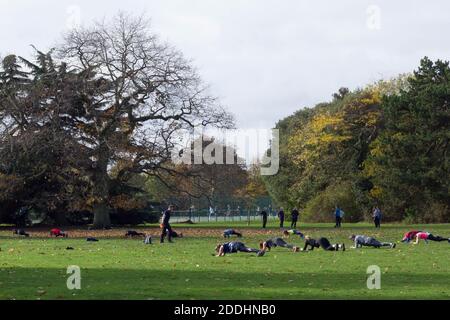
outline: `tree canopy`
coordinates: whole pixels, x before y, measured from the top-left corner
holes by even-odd
[[[61,45],[48,53],[37,52],[35,62],[11,55],[3,59],[3,67],[0,73],[1,165],[0,177],[8,193],[15,193],[12,197],[16,205],[35,204],[36,195],[25,184],[33,185],[50,210],[52,198],[56,208],[69,202],[75,204],[75,198],[82,198],[83,205],[94,212],[94,226],[101,228],[110,226],[111,195],[116,184],[126,184],[135,175],[141,173],[157,176],[173,170],[170,159],[172,150],[181,136],[196,127],[206,127],[229,128],[234,126],[233,117],[211,96],[195,70],[179,51],[162,42],[152,33],[144,17],[135,17],[120,13],[114,19],[69,32]],[[61,199],[60,188],[67,189],[67,198]],[[115,174],[111,176],[111,168],[116,168]]]
[[[280,205],[288,207],[297,206],[304,209],[306,218],[315,221],[331,221],[333,207],[338,204],[345,209],[348,220],[359,221],[369,217],[373,205],[383,206],[385,219],[397,220],[410,219],[414,221],[448,221],[450,214],[449,153],[450,113],[448,102],[450,98],[449,63],[440,61],[433,62],[425,57],[420,63],[418,70],[409,75],[402,75],[389,81],[381,81],[352,92],[342,87],[333,97],[332,101],[301,110],[276,124],[281,136],[280,157],[281,169],[278,175],[263,178],[271,195]]]

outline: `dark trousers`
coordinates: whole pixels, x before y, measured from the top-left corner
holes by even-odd
[[[284,219],[280,219],[280,228],[283,228],[284,226]]]
[[[444,238],[439,236],[435,236],[431,234],[428,236],[428,240],[440,242],[444,241],[448,241],[448,238]]]
[[[246,247],[244,243],[240,242],[236,242],[233,249],[234,249],[235,252],[241,252],[254,253],[258,253],[259,251],[260,250]]]
[[[341,217],[336,217],[336,223],[335,228],[339,228],[341,227],[341,223],[342,219]]]
[[[292,220],[291,224],[291,228],[296,228],[297,220]]]
[[[290,244],[287,243],[287,242],[280,238],[276,238],[274,242],[276,246],[283,247],[291,249],[293,249],[294,246]]]
[[[166,236],[167,234],[169,242],[173,241],[172,240],[172,234],[173,232],[171,227],[170,224],[165,224],[167,225],[163,225],[162,231],[160,239],[160,242],[163,243]]]
[[[267,218],[263,218],[263,228],[266,228],[267,220]]]
[[[320,245],[324,250],[329,251],[336,251],[336,248],[333,246],[331,244],[327,238],[320,238],[318,241]]]
[[[380,228],[381,226],[381,222],[380,218],[376,218],[378,217],[374,218],[375,228]]]
[[[391,246],[392,244],[393,243],[381,242],[373,238],[370,238],[368,243],[365,244],[365,246],[378,248]]]

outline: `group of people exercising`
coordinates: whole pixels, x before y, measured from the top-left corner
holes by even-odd
[[[316,239],[304,234],[297,230],[293,229],[283,231],[283,236],[288,237],[295,234],[306,241],[303,248],[287,243],[283,238],[279,237],[271,238],[265,241],[260,241],[259,245],[259,249],[249,248],[244,243],[237,241],[217,244],[215,250],[217,256],[224,256],[227,254],[240,252],[251,253],[255,253],[259,256],[263,256],[268,251],[276,247],[281,247],[286,248],[294,252],[307,251],[312,251],[316,248],[321,248],[327,251],[346,251],[345,243],[338,243],[332,244],[327,238],[323,237]],[[387,247],[392,249],[396,248],[396,243],[388,242],[382,242],[373,237],[362,235],[352,235],[348,238],[353,241],[354,245],[352,248],[371,247],[378,248]],[[418,244],[419,240],[430,241],[435,241],[439,242],[446,241],[450,243],[450,238],[435,236],[428,232],[412,230],[406,233],[401,241],[408,243],[415,239],[414,244]],[[237,235],[238,239],[242,237],[242,234],[232,229],[226,229],[222,235],[226,238],[230,238],[231,235]]]
[[[341,247],[344,252],[345,250],[345,244],[339,244],[331,245],[327,238],[321,238],[317,240],[305,235],[299,231],[294,229],[283,231],[283,237],[289,237],[292,235],[298,236],[302,239],[305,239],[305,245],[303,249],[287,242],[281,237],[270,238],[265,241],[260,241],[259,245],[259,249],[249,248],[243,242],[235,241],[219,244],[217,245],[215,249],[217,256],[224,256],[227,254],[240,252],[251,253],[256,253],[259,257],[264,255],[268,251],[276,247],[280,247],[288,249],[294,252],[307,251],[309,246],[311,251],[315,248],[321,247],[326,250],[331,251],[338,251]],[[242,234],[232,229],[226,229],[223,234],[224,238],[228,238],[232,235],[237,235],[239,239],[242,235]]]
[[[259,249],[248,248],[243,242],[235,241],[219,244],[215,248],[217,256],[223,256],[230,253],[244,252],[249,253],[255,253],[259,256],[263,256],[265,252],[277,247],[281,247],[286,248],[294,252],[305,251],[312,251],[316,248],[322,248],[327,251],[345,251],[346,247],[344,243],[337,243],[333,244],[325,237],[321,237],[317,239],[312,238],[295,229],[298,216],[298,211],[296,208],[293,213],[296,219],[292,222],[291,229],[282,231],[285,238],[292,236],[297,236],[304,239],[305,243],[303,248],[287,243],[283,238],[277,237],[268,239],[259,243]],[[168,241],[172,243],[172,238],[183,237],[183,233],[178,233],[173,230],[170,224],[170,218],[174,206],[170,205],[167,210],[163,213],[160,224],[161,232],[160,239],[160,243],[164,243],[165,238],[168,237]],[[450,238],[443,237],[434,235],[429,232],[417,230],[413,230],[406,233],[401,242],[408,243],[414,240],[414,244],[418,244],[420,240],[440,242],[447,241],[450,243]],[[352,235],[348,238],[354,242],[353,248],[360,248],[364,246],[379,248],[384,247],[395,248],[397,244],[388,242],[381,242],[373,237],[362,235]],[[151,236],[131,230],[124,235],[127,237],[145,237],[144,243],[151,244]],[[234,235],[241,239],[243,234],[232,229],[228,229],[223,232],[223,237],[227,239]],[[57,228],[50,230],[50,236],[68,238],[68,233]],[[14,234],[26,237],[31,236],[23,229],[14,229]],[[267,221],[267,214],[262,213],[264,226]],[[284,216],[279,217],[284,223]],[[380,210],[375,207],[375,211]]]

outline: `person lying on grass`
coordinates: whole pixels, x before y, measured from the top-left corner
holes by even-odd
[[[68,237],[68,233],[61,230],[57,228],[53,228],[55,229],[51,229],[50,234],[51,237],[61,237],[66,238]]]
[[[419,242],[419,240],[424,240],[427,244],[428,242],[428,240],[433,241],[439,242],[446,241],[450,243],[450,238],[447,238],[439,236],[435,236],[432,234],[428,232],[420,232],[415,235],[416,242],[415,240],[414,244],[418,244]]]
[[[222,257],[228,254],[240,252],[251,253],[257,253],[258,258],[259,257],[264,255],[265,251],[246,247],[244,243],[240,242],[229,242],[222,244],[218,244],[215,249],[217,258],[218,257]]]
[[[183,233],[179,232],[181,233],[178,233],[172,229],[171,232],[171,237],[174,238],[183,238]]]
[[[128,230],[126,234],[125,233],[125,237],[145,237],[146,235],[145,233],[141,233],[134,230]]]
[[[324,250],[329,251],[339,251],[339,249],[342,249],[342,251],[346,251],[345,244],[337,244],[331,245],[331,244],[327,238],[323,237],[322,237],[317,240],[313,239],[309,236],[305,236],[305,245],[302,251],[308,251],[308,247],[309,245],[311,251],[315,249],[313,248],[318,248],[322,247]]]
[[[143,240],[144,244],[152,244],[152,239],[151,235],[147,235],[144,240],[144,242]]]
[[[238,232],[237,232],[233,229],[228,229],[223,232],[223,237],[225,238],[229,238],[233,235],[235,235],[239,238],[243,237],[242,236],[242,234]]]
[[[287,237],[289,237],[291,235],[297,235],[301,238],[304,239],[304,234],[299,231],[295,229],[290,229],[292,230],[287,230],[283,231],[283,235]]]
[[[26,237],[30,237],[31,236],[27,233],[26,232],[24,229],[18,228],[20,229],[14,229],[13,234]]]
[[[360,248],[364,246],[379,248],[384,247],[389,247],[392,249],[396,247],[396,243],[385,242],[381,242],[372,237],[361,235],[353,235],[349,237],[349,238],[354,241],[354,247],[351,248]]]
[[[403,239],[402,238],[401,242],[408,243],[415,239],[416,235],[423,231],[419,231],[413,230],[404,234]]]
[[[297,252],[299,251],[299,247],[291,245],[286,242],[281,238],[272,238],[274,239],[269,239],[263,242],[261,240],[260,245],[260,250],[266,251],[266,250],[270,251],[272,249],[270,248],[280,247],[287,248],[293,251],[293,252]]]

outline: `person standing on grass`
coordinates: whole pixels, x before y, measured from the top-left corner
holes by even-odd
[[[168,240],[171,244],[172,240],[172,234],[173,232],[170,224],[170,220],[171,214],[174,208],[174,205],[170,205],[166,211],[164,213],[162,217],[161,225],[162,231],[160,238],[160,243],[164,243],[164,240],[167,234]]]
[[[240,242],[230,242],[222,244],[218,244],[215,249],[217,255],[215,256],[220,257],[222,257],[228,254],[240,252],[251,253],[257,253],[257,256],[263,256],[265,252],[266,251],[246,247],[244,243]]]
[[[362,235],[352,235],[351,237],[350,235],[350,240],[354,241],[354,247],[352,248],[361,248],[364,246],[366,246],[378,248],[385,247],[389,247],[393,250],[396,246],[397,245],[395,243],[385,242],[381,242],[372,237],[370,237]]]
[[[373,211],[373,215],[372,216],[374,221],[375,227],[375,228],[379,228],[381,227],[381,223],[382,213],[378,206],[376,206]]]
[[[341,226],[342,220],[344,213],[340,208],[338,205],[336,205],[334,213],[335,217],[336,225],[335,223],[335,228],[340,228]]]
[[[280,222],[280,228],[283,228],[284,226],[285,214],[283,208],[281,207],[278,213],[278,217]]]
[[[292,219],[291,225],[291,229],[295,229],[298,221],[299,216],[299,212],[297,208],[294,208],[291,213],[291,221]]]
[[[317,240],[313,239],[309,236],[305,236],[305,245],[303,249],[300,251],[308,251],[308,246],[312,252],[314,248],[318,248],[322,247],[325,251],[339,251],[339,249],[342,249],[342,251],[346,251],[345,244],[337,244],[331,245],[330,241],[326,238],[322,237]]]
[[[268,217],[268,213],[267,213],[266,209],[263,209],[260,214],[262,217],[262,228],[265,229],[266,227]]]
[[[415,240],[414,244],[418,244],[419,242],[419,240],[424,240],[428,245],[428,240],[432,241],[441,242],[446,241],[450,243],[450,238],[447,238],[439,236],[435,236],[432,234],[428,232],[420,232],[415,235],[416,242]]]

